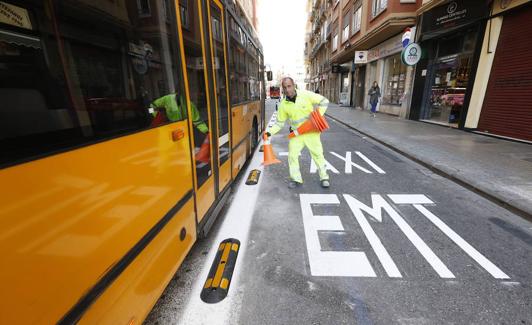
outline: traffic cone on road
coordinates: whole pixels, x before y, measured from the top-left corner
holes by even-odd
[[[269,137],[267,137],[265,133],[263,136],[264,143],[263,148],[264,152],[263,165],[265,166],[273,164],[281,163],[281,161],[276,158],[275,154],[271,145]]]
[[[288,136],[288,138],[292,138],[298,135],[313,132],[322,132],[328,129],[329,125],[325,119],[319,112],[315,110],[310,114],[310,118],[304,123],[294,131],[291,132]]]
[[[209,133],[206,133],[206,136],[203,143],[202,144],[199,151],[197,152],[195,156],[195,160],[203,163],[208,164],[210,159],[210,146]]]

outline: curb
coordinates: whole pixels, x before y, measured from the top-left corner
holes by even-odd
[[[374,136],[352,126],[334,117],[327,113],[325,113],[326,116],[337,123],[357,132],[381,144],[399,154],[421,165],[439,175],[446,178],[463,187],[476,193],[503,208],[511,212],[520,216],[528,221],[532,221],[532,213],[526,211],[514,205],[506,200],[489,193],[480,188],[473,185],[460,179],[448,172],[444,170],[413,156],[409,153],[398,148]]]

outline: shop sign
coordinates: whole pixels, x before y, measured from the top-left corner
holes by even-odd
[[[402,38],[403,34],[402,33],[397,35],[375,47],[367,51],[367,63],[401,52],[403,48]],[[416,29],[415,27],[411,27],[411,35],[415,35]]]
[[[423,14],[423,23],[422,32],[427,32],[444,29],[469,23],[487,16],[489,7],[484,5],[479,5],[478,1],[470,0],[464,1],[452,1],[444,5],[435,8]]]
[[[366,64],[367,62],[367,57],[368,51],[356,51],[355,54],[354,63],[357,64]]]
[[[421,52],[421,47],[416,43],[411,43],[401,52],[401,57],[403,64],[410,66],[412,66],[418,63],[421,58],[422,50]]]
[[[27,29],[33,29],[29,17],[27,9],[10,4],[0,1],[0,23],[8,24],[14,26]]]

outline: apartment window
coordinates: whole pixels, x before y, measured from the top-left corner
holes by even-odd
[[[352,33],[354,34],[359,31],[360,31],[361,25],[361,17],[362,7],[358,7],[360,8],[356,9],[353,15],[353,22],[352,27],[353,25]]]
[[[342,43],[346,42],[347,41],[349,37],[350,23],[350,13],[348,12],[343,16],[342,25],[343,23],[342,36]]]
[[[332,45],[332,51],[336,51],[338,46],[338,34],[335,34],[333,38]]]
[[[140,17],[144,17],[151,16],[151,10],[149,0],[137,0],[138,8],[138,12]]]
[[[373,0],[372,11],[372,16],[375,17],[387,8],[387,0]]]
[[[342,32],[342,42],[344,42],[348,40],[349,36],[349,24],[345,26]]]

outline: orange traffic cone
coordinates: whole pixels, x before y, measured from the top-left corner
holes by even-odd
[[[274,152],[269,139],[264,133],[263,137],[264,143],[263,148],[264,152],[263,165],[265,166],[273,164],[281,163],[281,161],[277,159]]]
[[[208,164],[210,159],[210,146],[209,133],[206,133],[206,136],[204,141],[201,146],[199,151],[197,152],[195,156],[195,160],[203,163]]]
[[[303,124],[295,130],[291,132],[288,136],[288,138],[292,138],[298,135],[313,132],[322,132],[328,129],[329,125],[325,119],[319,112],[315,110],[310,114],[310,118]]]

